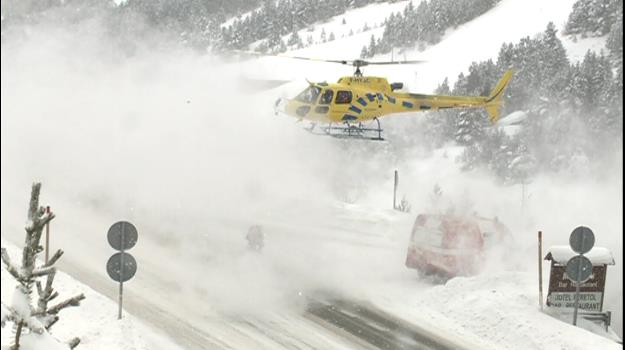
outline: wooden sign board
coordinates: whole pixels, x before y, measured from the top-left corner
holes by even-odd
[[[549,282],[549,286],[546,305],[552,307],[574,309],[576,285],[565,273],[566,266],[552,263]],[[579,309],[596,312],[601,312],[602,310],[607,268],[607,265],[595,265],[592,269],[592,273],[591,277],[580,285]]]

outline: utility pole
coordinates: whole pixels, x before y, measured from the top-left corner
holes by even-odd
[[[396,202],[396,195],[398,184],[398,172],[399,171],[395,170],[394,175],[394,183],[393,202],[393,209],[397,209]]]

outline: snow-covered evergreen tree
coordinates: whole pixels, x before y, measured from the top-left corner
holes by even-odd
[[[481,111],[471,110],[467,110],[459,113],[456,122],[455,140],[462,145],[470,145],[483,137],[485,124],[485,119]]]
[[[376,41],[374,35],[371,35],[369,45],[367,49],[367,57],[373,57],[376,53]]]
[[[420,49],[424,48],[426,43],[433,44],[438,43],[446,30],[473,19],[489,10],[501,0],[432,0],[428,1],[420,1],[416,7],[410,1],[402,13],[391,14],[384,22],[384,30],[380,47],[375,50],[379,53],[388,53],[392,48],[403,47],[410,47],[417,45]]]
[[[574,3],[572,12],[569,16],[565,29],[566,34],[580,34],[583,36],[602,36],[607,34],[617,19],[617,14],[620,8],[622,12],[622,0],[579,0]]]
[[[6,249],[1,248],[1,258],[11,276],[18,282],[11,305],[2,305],[2,329],[8,321],[14,323],[15,335],[13,349],[19,349],[22,338],[26,336],[41,338],[47,338],[55,344],[59,344],[59,348],[75,348],[81,341],[77,338],[72,339],[64,346],[57,341],[52,339],[48,331],[59,319],[58,314],[61,310],[70,306],[77,306],[85,296],[81,294],[51,306],[47,305],[59,295],[52,287],[56,272],[55,264],[63,254],[63,250],[58,250],[46,263],[37,262],[37,255],[43,251],[40,241],[44,228],[55,216],[39,205],[41,184],[37,183],[32,186],[28,215],[28,222],[25,228],[26,234],[21,263],[17,264],[11,260]],[[37,304],[33,305],[32,291],[35,286],[38,294]]]
[[[295,48],[302,48],[303,46],[303,42],[299,34],[295,31],[294,31],[289,38],[286,44],[290,47]]]
[[[367,46],[363,46],[360,54],[360,58],[364,58],[362,59],[369,57],[369,55],[368,51]]]
[[[616,21],[612,26],[609,35],[607,39],[606,46],[609,51],[611,59],[613,60],[615,66],[622,67],[623,61],[623,8],[624,7],[620,6],[616,15]]]

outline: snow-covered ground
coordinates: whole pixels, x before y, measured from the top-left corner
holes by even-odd
[[[450,333],[468,332],[482,340],[487,339],[499,349],[562,349],[573,350],[602,349],[622,349],[622,345],[609,338],[613,335],[595,326],[597,332],[606,335],[602,336],[571,325],[568,319],[568,324],[539,310],[537,296],[537,274],[511,270],[504,274],[485,274],[473,277],[461,277],[452,279],[445,284],[433,287],[419,293],[398,294],[399,288],[390,289],[386,298],[377,301],[378,305],[395,314],[399,314],[421,324],[434,322],[438,325],[453,325],[461,330],[450,330]],[[397,305],[396,298],[406,299],[406,305]],[[580,318],[579,325],[584,322]],[[589,328],[594,326],[584,325]]]
[[[54,286],[59,295],[59,300],[83,293],[86,297],[79,307],[69,308],[61,311],[59,322],[53,326],[51,334],[60,341],[67,341],[75,337],[81,338],[80,349],[101,350],[117,349],[122,350],[170,350],[183,349],[161,332],[149,327],[132,315],[125,312],[121,321],[117,319],[117,303],[59,270],[55,278]],[[10,305],[17,283],[3,266],[1,270],[1,287],[3,304]],[[40,341],[34,333],[22,337],[22,349],[52,349],[49,347],[30,346]],[[13,342],[13,333],[10,322],[6,327],[2,328],[1,344],[3,349]],[[1,244],[8,252],[14,261],[19,261],[22,250],[2,239]],[[116,289],[116,284],[111,281],[110,289]]]
[[[132,59],[120,63],[118,57],[102,49],[96,33],[49,28],[30,31],[28,42],[3,41],[2,62],[1,237],[19,243],[29,184],[35,179],[44,182],[42,199],[55,210],[52,245],[65,250],[62,269],[112,299],[116,293],[103,267],[112,252],[104,236],[110,224],[126,218],[139,228],[139,244],[132,250],[140,270],[127,289],[128,311],[182,341],[199,336],[215,346],[227,344],[235,348],[273,349],[306,345],[318,348],[350,348],[350,343],[302,317],[298,296],[320,290],[331,290],[374,303],[410,321],[424,323],[487,348],[532,349],[606,349],[614,344],[537,311],[535,232],[545,231],[545,246],[567,243],[569,231],[581,223],[594,229],[598,245],[612,247],[617,266],[609,268],[605,307],[614,312],[615,327],[622,333],[622,185],[622,154],[615,155],[614,169],[580,178],[569,177],[565,171],[557,176],[537,176],[529,186],[521,208],[521,187],[499,187],[489,175],[479,172],[461,172],[455,160],[462,149],[452,145],[432,152],[419,138],[421,114],[385,118],[388,143],[367,144],[316,137],[303,132],[292,120],[274,116],[270,108],[278,95],[296,92],[305,86],[304,78],[333,81],[352,72],[349,68],[322,63],[270,58],[228,64],[182,52],[137,52]],[[445,204],[499,218],[513,230],[518,246],[504,260],[491,260],[486,274],[435,285],[403,266],[409,232],[416,213],[432,211],[431,192],[436,183],[443,189]],[[442,42],[413,57],[430,59],[428,66],[380,68],[367,67],[366,74],[390,75],[390,80],[405,81],[410,88],[428,92],[446,77],[454,78],[473,61],[495,56],[501,44],[543,31],[550,20],[561,28],[574,1],[503,1],[493,11],[448,33]],[[355,58],[370,38],[367,32],[358,44],[346,37],[296,53],[327,58]],[[297,78],[300,82],[252,96],[236,90],[237,77],[247,74],[274,78]],[[263,255],[247,253],[243,237],[249,225],[261,223],[268,237]],[[394,169],[400,170],[400,192],[413,205],[410,215],[391,210]],[[348,27],[360,20],[348,14],[331,20],[339,27],[344,16]]]

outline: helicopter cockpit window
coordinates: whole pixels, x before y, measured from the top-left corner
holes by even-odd
[[[310,86],[296,97],[295,100],[306,103],[314,104],[321,90],[321,89],[315,86]]]
[[[334,95],[333,90],[327,89],[322,94],[320,99],[319,104],[330,104]]]
[[[352,92],[350,91],[338,91],[336,97],[335,103],[338,104],[348,104],[352,102]]]

